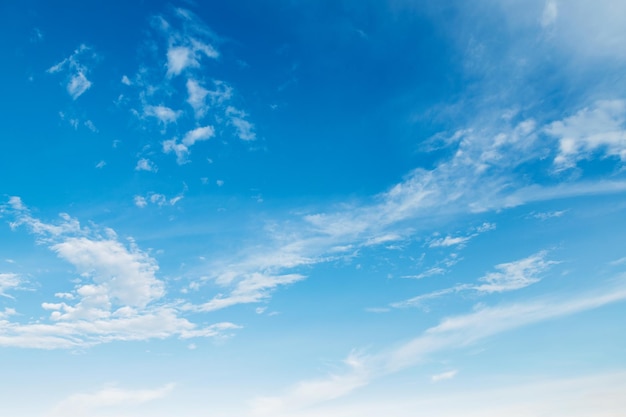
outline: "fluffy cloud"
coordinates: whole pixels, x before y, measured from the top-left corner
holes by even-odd
[[[174,305],[169,305],[162,300],[165,295],[165,283],[156,276],[159,268],[156,260],[142,250],[130,239],[127,244],[122,243],[112,229],[98,229],[94,224],[89,228],[82,227],[78,221],[62,214],[60,225],[49,224],[33,217],[18,197],[11,197],[8,212],[17,218],[12,224],[14,228],[23,225],[36,235],[39,243],[46,245],[63,260],[73,265],[80,277],[72,291],[55,295],[61,302],[43,301],[41,308],[50,312],[49,323],[41,322],[24,323],[0,321],[0,346],[17,346],[49,349],[82,347],[119,340],[142,340],[175,336],[184,339],[196,337],[217,337],[239,326],[226,322],[200,327],[181,316],[180,310]],[[9,287],[16,286],[16,277],[4,274],[0,282]]]
[[[184,145],[187,147],[193,146],[196,142],[200,141],[204,141],[209,139],[215,135],[215,129],[211,126],[205,126],[203,127],[199,127],[188,132],[187,132],[183,138],[182,143]]]
[[[116,240],[93,240],[86,237],[70,237],[59,243],[52,245],[51,249],[62,258],[74,265],[82,277],[89,277],[102,286],[109,297],[125,305],[142,307],[164,295],[163,283],[156,278],[155,274],[158,269],[156,261],[148,255],[140,250],[132,242],[129,249]]]
[[[188,162],[189,148],[199,141],[206,141],[215,135],[215,129],[211,126],[205,126],[196,128],[187,132],[183,138],[182,142],[180,144],[176,138],[164,141],[162,147],[164,153],[168,154],[173,152],[176,156],[178,165],[182,165]]]
[[[144,107],[144,115],[157,118],[162,124],[166,126],[171,123],[175,123],[182,113],[180,110],[176,111],[166,106],[161,105],[155,106],[148,105]]]
[[[599,152],[606,156],[614,156],[620,158],[622,162],[626,161],[626,102],[622,100],[613,100],[611,101],[597,101],[593,106],[582,109],[572,116],[549,124],[545,129],[546,133],[558,139],[559,143],[559,151],[554,160],[555,165],[560,169],[569,168],[576,165],[579,160],[592,158],[594,152]]]
[[[141,171],[156,172],[159,170],[158,169],[155,164],[151,161],[145,158],[141,158],[137,163],[135,169],[137,171]]]

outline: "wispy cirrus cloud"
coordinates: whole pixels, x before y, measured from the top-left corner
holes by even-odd
[[[167,396],[174,390],[176,384],[170,383],[161,387],[153,389],[125,389],[114,386],[104,387],[97,391],[89,393],[81,393],[73,394],[68,397],[55,406],[49,414],[50,417],[71,415],[80,416],[93,415],[93,413],[103,409],[115,409],[119,411],[120,407],[137,406],[146,403],[158,400]]]
[[[559,296],[541,298],[520,303],[488,307],[481,307],[470,313],[446,318],[409,341],[374,354],[367,355],[350,353],[345,361],[345,371],[334,373],[324,378],[300,381],[280,395],[254,398],[251,403],[251,414],[256,415],[289,416],[309,408],[347,395],[379,378],[422,364],[434,355],[441,355],[451,351],[470,347],[485,339],[516,328],[571,315],[626,300],[626,288],[622,279],[617,286],[597,289],[590,293],[566,297]]]
[[[516,261],[499,264],[494,267],[496,271],[490,272],[479,278],[477,283],[471,284],[461,284],[417,296],[403,301],[392,303],[391,306],[396,308],[417,307],[424,307],[424,303],[430,300],[451,294],[466,292],[485,295],[495,293],[499,293],[521,289],[541,281],[541,275],[545,273],[551,265],[559,262],[546,260],[547,252],[542,251],[528,257]]]
[[[456,147],[456,151],[450,159],[444,160],[431,170],[415,169],[400,183],[364,202],[346,204],[333,208],[292,218],[281,233],[273,233],[270,229],[262,250],[252,249],[243,251],[239,258],[229,263],[216,263],[209,277],[217,281],[224,275],[237,277],[231,281],[236,282],[245,276],[269,268],[273,274],[301,273],[297,268],[336,259],[337,255],[332,248],[349,247],[357,249],[371,243],[378,236],[396,236],[401,239],[423,233],[427,228],[406,228],[407,222],[417,219],[447,218],[464,214],[477,214],[515,207],[530,203],[585,195],[619,193],[626,191],[626,182],[621,179],[592,181],[583,179],[566,182],[557,181],[537,184],[517,173],[524,167],[535,164],[548,154],[557,154],[557,142],[537,141],[538,136],[544,127],[525,119],[519,122],[511,121],[499,122],[494,131],[488,130],[464,129],[447,145]],[[486,223],[483,229],[477,229],[464,236],[446,236],[432,241],[434,247],[453,247],[468,242],[477,235],[491,229],[493,225]],[[443,291],[448,294],[465,288],[451,288]],[[545,174],[551,174],[553,167],[547,167]],[[440,270],[434,269],[432,273],[437,274]]]

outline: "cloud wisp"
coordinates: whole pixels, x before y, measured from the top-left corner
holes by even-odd
[[[325,378],[299,382],[280,396],[255,398],[251,404],[251,411],[253,415],[287,416],[349,394],[383,376],[393,374],[425,362],[433,355],[470,347],[485,339],[516,328],[571,315],[626,300],[626,289],[622,279],[617,287],[603,288],[587,294],[567,297],[546,297],[519,303],[488,307],[481,307],[471,313],[445,318],[438,324],[427,329],[417,337],[396,347],[370,355],[356,355],[352,352],[345,361],[346,372],[333,374]],[[437,376],[438,380],[454,377],[457,373],[448,373]]]

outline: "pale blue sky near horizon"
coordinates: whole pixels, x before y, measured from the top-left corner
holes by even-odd
[[[0,413],[18,417],[183,415],[191,417],[324,416],[615,416],[626,407],[626,337],[624,331],[626,301],[626,3],[610,0],[342,1],[158,1],[100,2],[13,0],[0,3],[0,43],[5,59],[0,71],[0,137]]]

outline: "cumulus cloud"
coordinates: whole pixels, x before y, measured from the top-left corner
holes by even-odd
[[[119,340],[142,340],[175,336],[184,339],[196,337],[218,337],[225,332],[236,329],[236,325],[226,322],[200,327],[181,316],[181,312],[176,306],[165,303],[163,299],[166,294],[164,282],[157,277],[158,263],[150,254],[141,250],[131,238],[124,244],[112,229],[101,229],[94,225],[82,227],[78,221],[65,214],[61,215],[61,221],[57,224],[50,224],[33,217],[18,197],[11,197],[8,212],[17,219],[11,224],[14,229],[25,225],[37,238],[38,243],[45,245],[61,259],[73,265],[79,277],[72,291],[56,294],[62,302],[41,302],[42,310],[50,312],[49,322],[38,321],[29,323],[3,322],[0,328],[0,346],[16,346],[51,349],[84,347]],[[1,283],[14,288],[16,277],[3,274]]]
[[[117,240],[108,239],[102,240],[93,240],[86,237],[70,237],[59,243],[52,245],[51,249],[61,257],[74,265],[82,276],[91,278],[113,300],[117,301],[121,304],[137,307],[142,307],[164,295],[164,283],[155,277],[158,268],[156,261],[148,255],[140,250],[131,242],[130,247],[127,247]],[[99,287],[89,287],[89,295],[94,290],[99,291]]]

